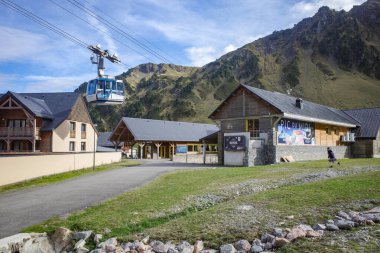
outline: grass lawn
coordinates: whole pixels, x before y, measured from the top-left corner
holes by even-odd
[[[352,171],[362,168],[376,168],[377,170],[301,184],[283,184],[276,188],[268,189],[260,192],[243,194],[235,191],[243,183],[247,182],[253,184],[268,185],[274,182],[290,181],[300,175],[319,172],[325,172],[329,169],[326,161],[303,162],[246,168],[222,168],[175,172],[164,175],[143,187],[123,194],[101,204],[73,214],[66,218],[54,217],[41,224],[30,227],[23,231],[53,232],[57,227],[62,226],[75,230],[93,230],[102,234],[103,228],[109,228],[112,232],[105,237],[115,236],[127,240],[133,240],[148,234],[155,239],[179,241],[185,239],[191,242],[202,238],[208,246],[215,246],[243,238],[251,240],[274,227],[280,222],[285,221],[284,226],[290,226],[304,222],[311,224],[322,222],[327,218],[331,218],[337,210],[353,207],[357,209],[372,205],[367,200],[371,199],[380,200],[380,159],[353,159],[351,160],[342,160],[342,166],[334,168],[340,171]],[[220,202],[199,208],[195,203],[194,199],[217,196],[224,198]],[[295,215],[295,220],[285,220],[288,215]],[[238,208],[242,206],[249,206],[248,210]]]
[[[110,164],[101,165],[95,167],[94,171],[92,167],[79,170],[75,170],[62,173],[45,176],[29,180],[26,180],[18,183],[2,186],[0,186],[0,193],[12,190],[16,190],[23,189],[29,187],[46,185],[52,183],[54,183],[72,178],[88,174],[96,173],[102,171],[119,168],[131,166],[135,166],[141,164],[136,160],[123,160],[123,161]]]

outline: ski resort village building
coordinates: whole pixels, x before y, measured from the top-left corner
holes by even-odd
[[[119,143],[124,142],[124,150],[136,158],[154,159],[161,158],[169,158],[177,162],[200,163],[217,163],[217,138],[207,138],[199,140],[204,137],[211,136],[219,131],[217,125],[194,123],[158,120],[123,117],[111,135],[110,139],[115,145],[119,145]],[[131,149],[137,146],[136,155]]]
[[[220,164],[229,165],[238,165],[251,166],[259,164],[266,164],[277,163],[281,161],[327,159],[326,147],[331,147],[338,158],[349,157],[370,157],[379,156],[379,146],[380,108],[342,111],[337,109],[310,102],[288,95],[276,92],[272,92],[244,85],[240,85],[210,116],[219,125],[221,130],[218,134],[218,158]]]
[[[22,93],[8,92],[5,94],[0,95],[0,152],[4,153],[17,152],[93,152],[95,147],[94,140],[96,144],[97,134],[92,122],[85,104],[81,95],[74,92],[52,93]]]

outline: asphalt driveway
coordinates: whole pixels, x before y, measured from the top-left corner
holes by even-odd
[[[143,165],[112,170],[84,176],[44,186],[25,189],[19,191],[7,192],[0,194],[0,238],[12,235],[19,232],[24,228],[41,222],[53,216],[60,215],[65,215],[74,211],[80,210],[118,195],[122,193],[143,185],[163,173],[181,169],[192,169],[206,167],[201,165],[174,163],[167,161],[149,161],[145,160]]]

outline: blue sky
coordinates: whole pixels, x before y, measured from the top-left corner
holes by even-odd
[[[100,18],[108,19],[116,26],[168,59],[170,63],[191,66],[201,66],[218,58],[224,54],[277,30],[289,28],[304,18],[311,16],[322,6],[328,6],[337,10],[350,10],[352,6],[362,4],[364,0],[225,0],[75,0],[83,4]],[[18,92],[41,92],[72,91],[80,84],[96,77],[96,66],[91,64],[89,51],[67,40],[1,4],[4,0],[0,0],[0,93],[10,90]],[[133,67],[146,62],[160,63],[164,61],[156,57],[78,8],[66,0],[10,0],[88,44],[100,44],[102,48],[118,54],[123,63]],[[126,66],[112,64],[106,61],[106,74],[116,75],[129,70]],[[84,22],[58,6],[54,2],[85,20]],[[114,17],[111,21],[107,16]]]

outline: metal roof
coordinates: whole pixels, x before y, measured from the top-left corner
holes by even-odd
[[[41,129],[43,131],[49,131],[54,129],[57,127],[67,118],[76,102],[81,95],[75,92],[42,93],[21,93],[9,92],[0,96],[0,101],[8,94],[12,96],[22,104],[25,108],[36,116],[40,117],[45,119]]]
[[[359,123],[353,119],[346,114],[342,111],[338,109],[326,106],[303,100],[303,107],[302,109],[296,106],[296,102],[297,98],[292,96],[277,92],[273,92],[252,87],[253,86],[241,85],[251,92],[255,94],[278,109],[284,113],[284,117],[292,118],[302,120],[308,120],[316,122],[327,123],[336,123],[353,127],[354,127]]]
[[[353,118],[360,122],[361,125],[356,133],[356,137],[359,138],[376,138],[378,134],[378,132],[380,128],[380,107],[378,108],[358,109],[344,110],[345,114],[346,113]]]
[[[114,147],[114,145],[109,139],[111,136],[112,132],[99,132],[98,138],[97,141],[97,146],[104,147]],[[119,148],[121,145],[122,144],[119,144]]]
[[[135,141],[162,141],[185,142],[199,142],[199,139],[219,131],[219,129],[216,125],[208,124],[197,123],[181,122],[135,118],[123,117],[122,120],[134,137]]]

